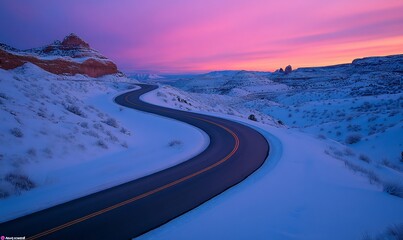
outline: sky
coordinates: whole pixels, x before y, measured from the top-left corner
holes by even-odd
[[[0,5],[0,42],[22,49],[42,46],[51,43],[57,39],[61,40],[70,33],[75,33],[89,43],[91,47],[112,59],[124,72],[145,71],[157,73],[192,73],[219,70],[247,70],[272,71],[290,64],[295,68],[310,66],[320,66],[351,62],[355,58],[370,56],[379,56],[403,53],[403,0],[214,0],[73,0],[65,1],[43,0],[1,0]]]

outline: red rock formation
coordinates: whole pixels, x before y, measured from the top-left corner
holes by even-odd
[[[66,37],[64,39],[61,43],[62,46],[65,47],[69,48],[74,47],[90,48],[89,44],[84,41],[76,35],[72,33]]]
[[[88,44],[72,33],[64,39],[63,42],[57,42],[44,48],[22,51],[11,48],[4,45],[0,45],[0,67],[7,70],[16,68],[27,62],[30,62],[49,72],[56,74],[69,74],[67,75],[84,74],[93,77],[99,77],[105,75],[118,73],[117,66],[112,62],[94,50],[90,49]],[[74,59],[79,57],[86,57],[87,59],[82,62],[74,61]],[[51,56],[55,59],[43,59],[44,55],[46,57]],[[64,58],[61,56],[67,56],[70,58]],[[55,56],[55,54],[60,54]]]

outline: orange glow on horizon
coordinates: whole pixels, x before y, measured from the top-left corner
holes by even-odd
[[[24,49],[48,44],[52,39],[60,39],[73,31],[89,43],[92,47],[114,60],[121,70],[129,72],[139,70],[159,73],[204,72],[218,70],[248,70],[271,71],[290,64],[294,68],[310,66],[319,66],[348,63],[357,58],[372,56],[380,56],[403,53],[403,0],[340,0],[334,1],[312,0],[299,1],[265,0],[176,0],[132,1],[126,0],[118,4],[113,0],[95,1],[85,1],[73,0],[62,2],[43,0],[46,4],[37,4],[31,1],[16,0],[0,4],[0,17],[9,24],[4,24],[0,41],[13,46]],[[24,31],[15,31],[23,26]]]

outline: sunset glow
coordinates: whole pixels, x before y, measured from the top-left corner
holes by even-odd
[[[127,71],[144,70],[167,73],[186,72],[202,72],[227,69],[237,69],[271,71],[290,64],[294,67],[319,66],[350,62],[355,58],[378,55],[403,54],[403,0],[349,0],[327,1],[319,0],[297,1],[235,0],[209,0],[197,1],[179,0],[165,1],[161,0],[149,1],[134,0],[116,1],[80,1],[76,0],[61,2],[46,0],[37,1],[1,1],[0,6],[0,42],[23,49],[40,46],[61,38],[73,31],[90,43],[91,47],[98,50],[115,61],[122,70]]]

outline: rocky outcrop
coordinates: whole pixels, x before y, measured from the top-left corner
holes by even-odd
[[[61,43],[61,46],[68,48],[76,47],[89,48],[90,48],[89,44],[84,41],[81,39],[76,35],[72,33],[66,37],[64,39]]]
[[[285,68],[284,73],[287,74],[288,74],[292,72],[292,67],[293,66],[289,65]]]
[[[33,63],[34,64],[49,72],[56,74],[65,74],[69,75],[82,74],[92,77],[99,77],[105,75],[118,73],[119,72],[116,65],[111,61],[96,51],[90,48],[89,44],[84,41],[74,34],[70,34],[61,42],[56,40],[53,44],[40,48],[31,49],[23,51],[13,48],[3,44],[0,44],[0,67],[7,70],[16,68],[27,62]]]

